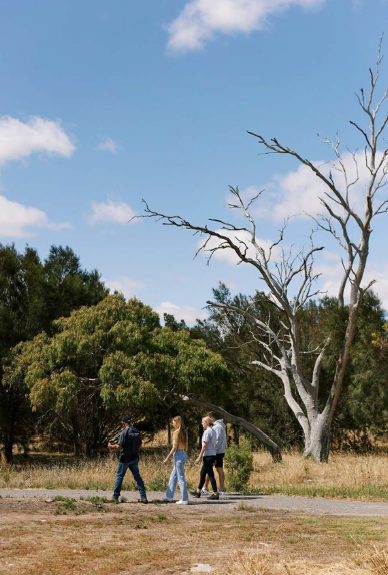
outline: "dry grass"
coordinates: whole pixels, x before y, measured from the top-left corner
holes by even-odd
[[[368,570],[368,572],[374,575],[387,575],[388,571],[388,548],[386,544],[377,546],[375,543],[372,547],[365,549],[361,551],[355,556],[354,561],[355,565],[362,567]]]
[[[254,469],[247,489],[261,491],[268,494],[274,493],[360,499],[365,500],[388,500],[388,455],[378,455],[332,454],[328,464],[322,464],[309,460],[303,460],[298,453],[285,454],[282,463],[274,464],[267,452],[259,452],[254,454]],[[31,463],[39,458],[39,454],[32,454],[29,463],[21,462],[0,473],[0,487],[19,488],[48,488],[111,489],[115,478],[117,457],[109,456],[91,461],[86,460],[76,461],[70,457],[64,458],[59,454],[46,459],[45,463]],[[165,490],[172,466],[163,467],[162,460],[166,450],[154,447],[146,450],[140,461],[141,473],[149,490]],[[192,454],[185,468],[187,481],[190,488],[197,485],[200,467],[193,462],[196,454]],[[123,489],[128,490],[136,489],[128,474]]]
[[[189,574],[193,566],[199,563],[211,566],[215,575],[376,575],[388,572],[373,570],[377,546],[386,542],[388,525],[385,520],[378,520],[301,516],[279,511],[258,510],[256,514],[237,510],[227,510],[221,515],[217,515],[206,506],[140,506],[135,504],[111,505],[99,502],[78,501],[66,506],[64,500],[56,501],[0,499],[2,524],[0,558],[0,572],[5,575],[81,575],[98,575]],[[361,547],[367,551],[362,560],[353,561],[354,553]]]
[[[6,473],[0,473],[0,487],[19,488],[44,488],[49,489],[56,488],[79,489],[111,489],[114,482],[117,469],[117,457],[109,456],[93,460],[67,461],[63,463],[58,461],[42,464],[27,464],[10,466]],[[165,490],[171,470],[171,466],[163,466],[161,457],[143,455],[139,464],[142,477],[147,485],[147,489],[152,491]],[[186,466],[186,478],[189,486],[194,486],[198,482],[199,472],[199,466],[190,461]],[[123,490],[137,490],[129,472],[123,482]]]
[[[329,565],[306,560],[301,560],[291,561],[287,563],[281,561],[277,563],[273,556],[270,554],[247,553],[237,552],[233,558],[229,567],[224,571],[222,575],[387,575],[388,571],[374,571],[367,567],[357,566],[350,560],[348,563],[340,562]]]
[[[273,559],[269,553],[265,553],[261,554],[257,553],[245,553],[240,551],[234,554],[231,558],[230,563],[226,570],[224,571],[225,575],[282,575],[287,573],[281,567],[274,565]]]
[[[306,495],[336,497],[345,497],[369,500],[388,500],[388,455],[361,455],[332,453],[328,464],[318,463],[312,460],[303,460],[298,453],[285,454],[281,464],[274,464],[264,452],[255,453],[254,462],[254,471],[251,476],[250,483],[251,488],[260,488],[267,493],[280,493],[294,495]]]
[[[239,551],[232,555],[229,565],[222,575],[340,575],[372,575],[372,572],[367,568],[355,565],[351,560],[347,563],[342,562],[326,565],[315,561],[307,560],[282,561],[278,558],[269,553],[261,553],[243,552]],[[387,570],[381,573],[387,574]]]
[[[388,500],[388,455],[382,454],[364,455],[332,453],[328,464],[321,464],[311,460],[303,460],[298,452],[284,453],[282,463],[273,463],[269,454],[265,451],[254,453],[254,469],[247,490],[261,491],[267,494],[276,493],[295,495],[306,495],[338,498],[342,497],[365,500]],[[0,487],[19,488],[54,488],[111,489],[116,471],[117,455],[111,455],[95,460],[76,460],[71,456],[58,453],[53,454],[37,453],[32,448],[30,458],[24,461],[22,457],[17,458],[18,463],[12,466],[2,465],[0,476]],[[140,461],[141,473],[149,490],[165,490],[172,465],[165,467],[161,464],[167,452],[167,437],[165,432],[161,432],[150,446],[146,447]],[[200,467],[193,462],[198,453],[194,452],[185,467],[186,478],[190,488],[197,485]],[[128,473],[123,489],[128,490],[136,489]]]

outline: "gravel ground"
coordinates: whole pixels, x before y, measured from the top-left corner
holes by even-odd
[[[190,505],[217,505],[219,514],[243,504],[252,507],[299,512],[305,512],[311,514],[323,514],[362,517],[388,517],[388,503],[355,501],[351,500],[337,500],[322,498],[275,495],[247,495],[230,493],[221,496],[219,501],[208,501],[205,496],[198,500],[190,497]],[[90,490],[48,489],[0,489],[0,496],[4,498],[8,497],[17,498],[35,498],[50,499],[59,496],[77,499],[96,496],[101,497],[111,497],[111,491]],[[122,495],[128,503],[137,502],[138,494],[132,491],[123,491]],[[147,496],[150,502],[159,500],[166,494],[162,492],[148,492]]]

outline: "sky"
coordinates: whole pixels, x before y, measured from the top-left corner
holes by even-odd
[[[241,217],[228,209],[228,186],[238,186],[246,198],[265,188],[254,210],[258,238],[266,245],[275,240],[285,218],[292,216],[284,237],[285,248],[305,246],[314,223],[303,213],[318,213],[319,181],[290,157],[265,154],[248,130],[280,141],[312,161],[322,163],[333,158],[329,148],[316,135],[334,139],[339,132],[345,161],[352,171],[352,157],[347,150],[357,151],[361,166],[364,141],[348,121],[354,120],[366,127],[354,93],[369,85],[369,66],[374,68],[379,40],[388,19],[388,0],[142,0],[33,0],[2,0],[0,39],[0,72],[2,91],[0,106],[0,243],[13,244],[22,252],[27,244],[37,249],[42,259],[47,256],[51,245],[69,245],[81,259],[82,268],[98,270],[109,289],[122,291],[126,297],[135,296],[161,313],[168,312],[190,323],[207,316],[204,307],[221,280],[235,293],[250,294],[265,287],[254,268],[238,266],[232,254],[224,250],[208,264],[203,254],[193,258],[201,240],[186,230],[163,226],[152,220],[130,218],[143,213],[142,197],[154,211],[180,215],[201,226],[211,217],[241,223]],[[366,281],[376,278],[375,290],[388,310],[388,256],[386,248],[388,214],[379,216],[374,226]],[[313,240],[326,247],[315,263],[321,289],[334,296],[341,270],[340,251],[330,238],[318,233]],[[378,95],[388,86],[388,57],[382,63]],[[367,175],[361,169],[360,180],[354,188],[354,201],[357,206]],[[388,37],[383,43],[382,53],[388,54]],[[388,112],[387,101],[381,115]]]

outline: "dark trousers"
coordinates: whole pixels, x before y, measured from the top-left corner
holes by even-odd
[[[201,470],[200,477],[200,481],[198,487],[200,491],[205,483],[206,475],[208,475],[214,492],[217,493],[217,485],[216,480],[214,474],[214,469],[213,465],[216,459],[216,456],[204,456],[203,459],[203,464]]]
[[[116,478],[115,486],[113,496],[114,499],[118,500],[120,495],[122,483],[127,469],[131,470],[133,477],[137,484],[141,498],[144,499],[146,498],[146,493],[144,483],[140,475],[138,467],[138,461],[137,460],[130,462],[119,462],[118,467]]]

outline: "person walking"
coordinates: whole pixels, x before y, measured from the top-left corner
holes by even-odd
[[[206,479],[206,475],[208,475],[214,492],[207,498],[211,500],[218,500],[219,498],[216,481],[213,469],[216,459],[216,451],[215,447],[216,441],[216,436],[215,432],[212,428],[213,424],[209,416],[207,416],[202,419],[202,426],[204,430],[202,437],[202,448],[198,457],[194,462],[198,463],[202,460],[202,465],[199,484],[196,491],[191,491],[191,495],[197,498],[201,498],[201,491]]]
[[[224,485],[225,477],[223,467],[223,463],[226,447],[226,427],[223,419],[217,419],[217,414],[213,411],[211,411],[207,414],[213,423],[213,429],[216,434],[216,442],[215,446],[216,450],[216,456],[215,467],[218,475],[219,483],[219,495],[224,495]],[[206,476],[204,487],[202,489],[202,494],[208,494],[209,476]]]
[[[120,457],[117,472],[113,496],[106,500],[118,502],[120,496],[122,484],[127,469],[130,470],[138,487],[140,495],[139,503],[148,503],[145,487],[138,468],[138,452],[142,445],[142,440],[139,430],[132,426],[130,417],[127,415],[122,418],[123,430],[120,435],[117,444],[108,443],[108,448],[114,450],[120,450]]]
[[[172,502],[177,484],[179,484],[181,495],[181,499],[175,503],[185,505],[188,505],[188,495],[184,472],[184,465],[187,461],[187,457],[186,453],[188,444],[188,436],[181,416],[175,416],[172,421],[172,424],[175,430],[173,434],[173,445],[171,451],[163,462],[166,466],[172,456],[174,460],[174,467],[171,474],[165,497],[162,498],[163,501]]]

